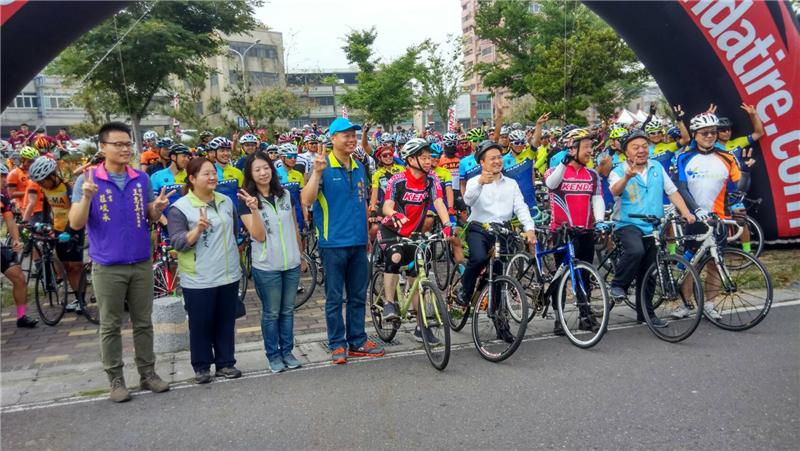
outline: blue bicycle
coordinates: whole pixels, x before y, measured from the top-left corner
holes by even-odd
[[[564,226],[549,235],[555,240],[555,247],[548,249],[542,249],[542,243],[537,241],[534,256],[527,252],[520,252],[513,256],[507,265],[505,271],[507,275],[519,281],[525,291],[529,304],[529,322],[537,313],[546,319],[550,306],[555,307],[558,319],[565,334],[574,345],[583,348],[588,348],[598,344],[607,329],[610,311],[610,302],[606,284],[599,272],[592,264],[576,259],[572,238],[576,233],[585,233],[585,229]],[[562,261],[552,272],[543,263],[544,259],[553,256]]]

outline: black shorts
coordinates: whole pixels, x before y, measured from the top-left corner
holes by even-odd
[[[416,246],[402,243],[386,244],[381,243],[381,241],[388,241],[396,238],[400,236],[395,231],[388,228],[381,224],[379,227],[377,238],[380,246],[384,251],[385,273],[390,274],[399,274],[402,267],[408,265],[414,261]],[[415,265],[407,269],[406,274],[410,277],[416,277],[418,273]],[[391,258],[394,253],[399,253],[401,258],[399,263],[394,263]]]
[[[70,234],[70,240],[65,242],[58,241],[56,244],[56,254],[59,260],[63,262],[83,262],[83,256],[84,244],[85,236],[84,229],[76,231],[68,227],[67,228],[66,232]]]
[[[687,225],[684,231],[684,235],[701,235],[707,232],[708,226],[702,222],[695,222],[695,223]],[[727,241],[727,225],[720,223],[715,231],[715,235],[718,245],[724,245]],[[695,240],[685,241],[685,249],[689,251],[693,254],[696,253],[699,248],[703,243]]]
[[[0,249],[0,273],[4,273],[13,266],[18,265],[16,258],[16,254],[13,252],[11,247],[6,246],[2,246]]]
[[[467,211],[467,206],[464,201],[460,190],[453,190],[454,196],[454,206],[453,206],[456,211]]]

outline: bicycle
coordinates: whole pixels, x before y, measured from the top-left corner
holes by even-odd
[[[746,212],[742,215],[738,210],[732,212],[732,217],[740,227],[747,227],[750,239],[751,253],[754,257],[759,258],[763,252],[764,244],[764,234],[760,225],[753,216],[756,214],[762,202],[762,198],[753,199],[746,197],[746,193],[742,192],[738,192],[729,194],[729,204],[743,203]],[[741,243],[740,236],[729,235],[727,240],[730,245],[734,246],[741,247]]]
[[[512,257],[506,270],[506,274],[518,280],[526,294],[530,294],[535,312],[529,316],[519,318],[526,321],[540,310],[542,318],[546,318],[551,304],[550,300],[555,294],[558,319],[566,336],[575,345],[582,348],[589,348],[597,344],[606,332],[609,320],[610,302],[606,285],[598,270],[590,263],[576,259],[572,239],[574,233],[586,231],[581,228],[569,227],[564,223],[558,232],[560,245],[550,249],[542,249],[538,239],[535,248],[535,257],[526,252],[519,253]],[[561,262],[552,274],[543,271],[544,261],[547,257],[561,255]],[[593,317],[601,319],[597,327],[587,323]],[[596,300],[594,294],[600,298]]]
[[[426,257],[429,243],[442,239],[442,234],[414,239],[400,237],[382,242],[386,244],[402,243],[415,246],[415,259],[406,268],[417,266],[418,274],[410,288],[404,290],[398,282],[395,299],[400,310],[400,320],[388,321],[383,320],[384,299],[383,270],[374,270],[370,280],[368,290],[370,314],[376,332],[383,341],[388,343],[395,337],[402,319],[410,320],[415,316],[420,329],[424,348],[431,363],[437,370],[442,370],[448,365],[451,345],[447,308],[441,293],[435,283],[428,278]],[[418,305],[419,311],[411,313],[412,300],[416,295],[419,299]],[[427,327],[439,343],[431,343],[427,334],[421,331]]]
[[[508,358],[518,349],[524,337],[528,322],[528,306],[522,286],[516,279],[502,274],[502,269],[497,276],[494,269],[500,258],[507,258],[511,254],[501,254],[501,248],[507,248],[507,241],[516,239],[513,231],[500,224],[481,224],[482,229],[495,237],[494,247],[489,251],[489,262],[479,277],[475,289],[466,305],[461,305],[458,300],[462,293],[461,283],[462,275],[456,266],[453,271],[452,276],[453,280],[447,292],[448,312],[453,330],[460,331],[465,325],[468,317],[472,316],[472,330],[473,342],[482,358],[494,362],[499,362]],[[509,335],[502,337],[500,330],[505,330]],[[516,324],[516,330],[511,329],[512,324]],[[505,341],[509,336],[511,341]]]
[[[68,281],[66,269],[63,264],[55,255],[55,245],[57,240],[51,225],[43,223],[37,223],[30,227],[30,238],[22,255],[32,255],[33,250],[39,255],[38,270],[34,275],[32,270],[33,258],[30,259],[28,267],[28,280],[35,278],[35,302],[40,317],[45,324],[52,326],[57,324],[62,318],[66,310],[68,291]]]
[[[153,255],[153,274],[154,278],[153,297],[155,299],[168,296],[177,296],[179,287],[177,268],[177,259],[176,252],[171,246],[166,236],[162,231],[162,227],[159,223],[155,228],[158,241],[155,247]]]
[[[763,320],[770,310],[773,299],[773,290],[771,278],[766,268],[756,257],[739,249],[724,246],[727,241],[726,226],[740,227],[735,220],[721,219],[713,214],[710,220],[704,221],[708,229],[705,233],[694,235],[680,235],[681,241],[700,241],[700,247],[689,260],[699,274],[704,287],[704,316],[715,325],[723,329],[735,331],[747,330],[755,326]],[[720,318],[716,318],[708,309],[715,309]]]

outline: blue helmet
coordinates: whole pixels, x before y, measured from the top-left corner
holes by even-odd
[[[443,152],[442,146],[438,143],[431,143],[430,146],[431,154],[432,158],[440,158]]]

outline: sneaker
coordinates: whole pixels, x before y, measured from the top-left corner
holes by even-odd
[[[384,355],[385,351],[382,346],[370,339],[367,339],[364,344],[356,348],[350,347],[348,353],[349,356],[358,357],[379,357]]]
[[[155,393],[160,393],[168,391],[170,388],[169,384],[161,379],[153,370],[142,375],[140,379],[140,388],[143,390],[147,390],[151,391]]]
[[[459,287],[457,294],[456,292],[456,297],[455,302],[460,306],[464,307],[468,306],[469,303],[464,292],[463,287]]]
[[[384,305],[383,312],[382,316],[385,321],[391,321],[399,319],[399,313],[397,305],[395,302],[386,302]]]
[[[670,313],[669,316],[676,319],[680,319],[688,317],[691,313],[691,311],[685,306],[680,306],[682,307],[678,308]]]
[[[283,357],[283,362],[288,369],[294,369],[302,367],[301,363],[293,354],[289,353]]]
[[[616,287],[612,286],[609,291],[610,297],[616,301],[621,300],[625,300],[623,299],[627,298],[627,294],[625,290],[620,287]]]
[[[268,363],[269,369],[270,369],[272,373],[279,373],[285,370],[287,367],[283,359],[275,358],[277,359],[269,360]]]
[[[509,326],[507,320],[495,319],[494,322],[494,327],[495,325],[497,339],[503,340],[507,343],[513,343],[515,337],[511,334]]]
[[[297,288],[297,292],[298,294],[306,292],[303,286],[299,284]]]
[[[109,398],[112,401],[118,403],[129,401],[131,398],[130,394],[127,388],[123,377],[117,377],[111,380],[111,388]]]
[[[402,274],[400,274],[399,280],[399,284],[402,285],[406,285],[407,279],[406,281],[406,276]]]
[[[440,340],[432,333],[429,327],[423,328],[422,329],[418,326],[414,329],[413,335],[416,341],[422,343],[423,341],[423,333],[425,336],[425,340],[431,345],[436,345],[440,344]]]
[[[333,350],[332,355],[332,364],[347,364],[347,353],[344,347],[340,347]]]
[[[581,317],[579,321],[578,328],[579,330],[595,332],[600,329],[595,319],[593,322],[593,318],[589,317]]]
[[[657,317],[653,317],[652,319],[651,317],[651,325],[656,328],[663,328],[667,327],[668,323],[668,322],[662,319]]]
[[[704,313],[712,319],[717,320],[718,320],[722,319],[722,315],[715,309],[713,304],[708,303],[704,305]]]
[[[554,335],[559,336],[565,336],[566,334],[562,326],[560,321],[556,318],[554,325],[554,329],[553,331]]]
[[[71,312],[76,311],[79,307],[79,302],[76,300],[72,302],[67,304],[65,308],[65,309],[67,312]]]
[[[212,381],[212,377],[210,373],[210,370],[202,370],[200,371],[196,371],[195,379],[195,383],[198,384],[206,384],[211,382]]]
[[[234,379],[238,378],[242,376],[242,372],[238,369],[233,366],[229,367],[226,367],[216,370],[215,375],[217,377],[223,377],[227,379]]]
[[[31,318],[26,315],[24,315],[17,319],[16,324],[18,328],[35,328],[39,320]]]

